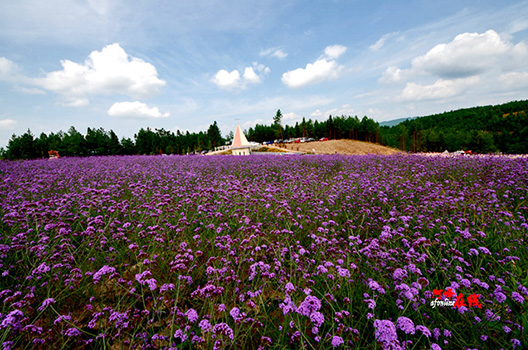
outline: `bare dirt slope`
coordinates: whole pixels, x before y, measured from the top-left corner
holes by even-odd
[[[296,143],[281,145],[281,147],[292,151],[296,151],[308,153],[312,153],[314,149],[316,154],[343,154],[347,155],[360,154],[373,154],[388,155],[400,152],[395,149],[371,143],[353,140],[347,140],[343,139],[341,140],[318,141],[307,143]]]

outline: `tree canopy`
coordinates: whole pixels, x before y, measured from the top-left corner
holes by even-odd
[[[283,114],[278,108],[271,125],[256,124],[245,132],[249,141],[261,142],[302,137],[319,139],[326,137],[333,139],[340,139],[344,138],[377,143],[411,152],[471,150],[480,153],[501,152],[511,154],[528,154],[528,99],[492,106],[474,107],[406,120],[393,126],[381,126],[374,120],[366,116],[360,119],[356,116],[329,116],[326,121],[322,121],[303,118],[294,125],[283,125]],[[42,132],[37,138],[29,131],[19,136],[13,134],[5,150],[0,149],[0,157],[11,159],[47,158],[50,150],[58,151],[61,156],[121,155],[144,154],[184,154],[206,150],[211,150],[233,138],[232,132],[224,138],[221,133],[216,121],[204,132],[193,133],[160,129],[141,128],[132,138],[119,138],[112,130],[106,131],[102,128],[88,128],[86,134],[82,134],[72,126],[66,133],[62,131],[46,134]]]

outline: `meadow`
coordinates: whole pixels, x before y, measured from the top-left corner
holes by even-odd
[[[0,339],[3,349],[285,349],[526,349],[528,282],[528,158],[490,157],[430,157],[413,155],[369,156],[208,156],[119,156],[0,162]]]

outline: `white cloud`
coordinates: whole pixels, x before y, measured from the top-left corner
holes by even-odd
[[[33,80],[35,84],[47,90],[55,92],[65,97],[68,105],[84,105],[90,96],[101,94],[105,95],[120,94],[136,98],[144,98],[159,92],[160,88],[167,83],[163,80],[159,79],[157,70],[153,65],[141,59],[130,56],[116,43],[105,47],[100,51],[92,51],[85,62],[81,64],[66,60],[61,60],[62,70],[47,73],[45,77]]]
[[[283,113],[283,124],[293,125],[297,122],[301,122],[302,120],[302,116],[294,112]]]
[[[407,69],[403,69],[403,70],[395,66],[391,66],[386,69],[386,70],[382,75],[378,81],[379,82],[385,84],[393,83],[397,83],[408,80],[413,74],[412,70]]]
[[[15,86],[15,90],[23,93],[35,95],[46,95],[46,92],[40,89],[36,88],[32,88],[17,86]]]
[[[329,46],[323,51],[326,53],[313,63],[307,64],[305,68],[300,68],[286,72],[282,76],[282,82],[287,86],[291,88],[297,88],[307,85],[319,83],[328,80],[336,79],[343,73],[344,66],[337,64],[336,59],[342,55],[346,51],[346,47],[339,45],[335,45]]]
[[[269,56],[274,57],[279,59],[283,59],[287,57],[289,55],[282,50],[283,49],[275,48],[269,48],[271,49],[263,50],[260,52],[260,56]]]
[[[324,51],[325,55],[330,59],[336,59],[346,52],[347,48],[345,46],[339,45],[333,45],[326,47]]]
[[[394,66],[388,67],[377,82],[382,83],[407,83],[397,100],[402,101],[411,101],[441,99],[464,93],[468,87],[475,87],[476,83],[497,90],[527,86],[522,80],[526,78],[526,74],[521,72],[528,70],[528,46],[522,42],[515,44],[501,36],[493,30],[489,30],[483,33],[463,33],[458,35],[450,42],[436,45],[425,54],[413,59],[410,68],[404,69]],[[415,80],[421,78],[426,81],[433,77],[437,78],[433,84]]]
[[[16,121],[12,119],[2,119],[4,120],[0,120],[0,129],[8,129],[15,125],[16,123]]]
[[[245,68],[242,77],[237,69],[230,72],[226,70],[222,69],[218,71],[210,81],[216,85],[220,88],[227,90],[236,90],[245,89],[248,84],[253,84],[260,83],[264,75],[268,74],[270,72],[270,68],[256,62],[254,62],[252,66]]]
[[[336,108],[329,109],[324,112],[323,112],[319,109],[317,109],[313,112],[311,113],[311,117],[316,118],[314,119],[321,118],[327,119],[330,115],[335,116],[352,116],[356,113],[352,107],[352,106],[348,104],[345,104],[341,106]]]
[[[414,59],[412,63],[412,70],[432,74],[444,78],[459,78],[473,76],[497,69],[505,70],[506,71],[528,66],[528,47],[522,42],[515,45],[508,41],[501,38],[494,30],[489,30],[482,34],[474,33],[464,33],[456,36],[450,43],[437,45],[424,55]]]
[[[17,68],[16,64],[9,60],[3,57],[0,57],[0,81],[5,80],[5,81],[10,80],[12,79],[15,74],[15,72]]]
[[[312,112],[310,116],[313,118],[319,118],[325,115],[323,113],[320,109],[317,109],[313,112]]]
[[[375,51],[379,50],[380,49],[384,46],[387,40],[392,37],[399,34],[399,32],[391,32],[393,33],[388,33],[383,35],[378,41],[369,47],[370,50]]]
[[[400,96],[400,100],[406,101],[429,100],[440,99],[450,97],[462,92],[469,87],[477,84],[481,81],[479,77],[470,77],[468,78],[463,78],[452,80],[439,79],[435,83],[428,85],[423,85],[412,82],[407,83],[407,84]]]
[[[498,81],[500,82],[500,86],[508,88],[521,88],[528,87],[528,72],[512,72],[504,74],[503,73],[500,77],[499,75]]]
[[[88,104],[90,103],[88,98],[70,98],[72,99],[68,99],[67,102],[62,103],[62,105],[69,107],[82,107],[90,105]]]
[[[136,118],[165,118],[170,116],[170,113],[161,113],[157,107],[150,108],[144,103],[137,101],[132,102],[119,102],[115,103],[111,106],[107,112],[111,116],[115,117]]]
[[[229,89],[227,90],[233,89],[239,87],[241,83],[240,74],[237,69],[229,72],[223,69],[219,70],[211,80],[215,84],[219,87],[225,89]]]

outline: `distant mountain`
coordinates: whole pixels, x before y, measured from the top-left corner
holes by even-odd
[[[379,126],[386,126],[391,127],[399,124],[405,121],[415,119],[420,117],[414,116],[416,117],[409,117],[396,119],[382,122],[379,123]]]

